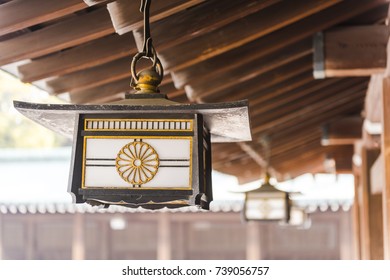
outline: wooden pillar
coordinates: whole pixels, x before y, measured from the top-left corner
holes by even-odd
[[[82,213],[75,213],[73,216],[73,229],[72,250],[72,259],[75,260],[81,260],[85,259],[85,255],[84,236],[84,217]]]
[[[340,241],[340,259],[343,260],[350,260],[354,258],[353,253],[353,240],[351,240],[350,235],[350,234],[352,230],[352,221],[351,217],[352,215],[352,211],[344,212],[343,210],[340,215],[341,216],[340,221],[339,231]]]
[[[382,123],[383,127],[382,138],[382,150],[384,163],[384,167],[385,183],[382,194],[383,219],[384,253],[384,259],[389,260],[390,258],[390,77],[386,77],[383,81],[382,100]]]
[[[249,260],[258,260],[262,259],[261,249],[260,230],[259,224],[255,222],[248,222],[246,226],[246,259]]]
[[[360,226],[360,209],[359,196],[359,192],[361,185],[361,163],[359,160],[355,160],[353,165],[354,183],[354,202],[351,209],[352,215],[353,239],[353,244],[354,260],[361,260],[361,252],[360,247],[361,241]],[[361,141],[356,141],[354,147],[355,151],[355,155],[357,159],[361,159],[361,154],[363,142]]]
[[[160,212],[158,218],[158,233],[157,254],[157,259],[160,260],[170,260],[171,258],[171,236],[170,221],[170,217],[169,213],[165,212]]]
[[[379,150],[371,150],[364,147],[362,149],[362,164],[361,183],[357,195],[359,196],[360,222],[360,228],[361,244],[360,248],[361,254],[361,259],[367,260],[372,259],[383,259],[383,237],[382,232],[383,232],[381,200],[381,194],[372,194],[371,189],[371,185],[370,172],[373,165],[379,154]]]

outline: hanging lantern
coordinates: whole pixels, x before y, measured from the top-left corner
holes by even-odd
[[[69,190],[76,203],[89,203],[93,205],[120,205],[134,208],[141,206],[148,209],[171,208],[196,205],[207,210],[212,199],[211,168],[211,142],[234,142],[251,140],[247,101],[213,104],[181,104],[168,100],[165,95],[159,92],[158,87],[163,77],[163,68],[153,47],[149,29],[149,13],[150,1],[142,1],[141,9],[145,17],[145,39],[143,51],[134,56],[131,67],[133,80],[132,84],[137,93],[126,94],[126,99],[119,102],[100,105],[73,105],[38,104],[14,101],[15,108],[29,118],[52,130],[73,138],[73,149]],[[153,64],[151,68],[136,73],[136,64],[141,59],[149,59]]]
[[[290,202],[289,193],[276,189],[270,182],[270,176],[268,172],[266,174],[264,183],[258,188],[245,193],[245,198],[243,212],[243,216],[246,221],[279,221],[288,222],[290,219]]]
[[[311,219],[307,210],[301,207],[296,206],[290,204],[290,211],[289,209],[290,216],[288,221],[281,220],[280,224],[281,226],[292,227],[300,229],[309,229],[311,226]]]

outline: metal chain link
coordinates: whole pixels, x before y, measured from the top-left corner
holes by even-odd
[[[131,69],[132,79],[131,85],[134,86],[138,81],[138,75],[136,72],[136,65],[139,60],[143,58],[149,59],[153,62],[152,67],[158,74],[160,78],[160,83],[163,77],[163,68],[155,50],[151,36],[150,29],[150,10],[151,0],[141,0],[141,4],[140,9],[144,16],[144,40],[142,52],[138,52],[133,58],[131,65]]]

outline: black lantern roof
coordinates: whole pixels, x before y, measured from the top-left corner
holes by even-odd
[[[95,114],[104,113],[198,113],[202,114],[205,122],[211,134],[211,143],[250,141],[251,135],[249,122],[248,101],[243,101],[224,103],[194,104],[182,104],[167,100],[161,94],[157,94],[152,98],[151,94],[143,95],[136,95],[132,94],[130,98],[114,103],[98,105],[55,104],[43,104],[14,101],[14,107],[21,113],[30,119],[48,128],[69,138],[73,137],[75,119],[77,114],[82,113],[91,113]]]

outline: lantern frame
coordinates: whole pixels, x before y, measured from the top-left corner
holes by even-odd
[[[289,193],[278,189],[273,186],[269,181],[269,174],[267,174],[265,178],[265,182],[259,187],[253,190],[245,192],[245,197],[242,214],[243,218],[246,222],[250,221],[267,222],[288,222],[290,218],[290,209],[291,201]],[[271,209],[270,201],[271,199],[274,205],[276,201],[277,209]],[[253,209],[257,204],[257,208],[260,206],[263,209]],[[271,212],[274,211],[273,215],[267,215],[267,212]],[[258,216],[255,216],[257,213],[260,213]],[[277,211],[277,215],[275,215],[275,211]],[[262,211],[263,213],[259,212]]]

